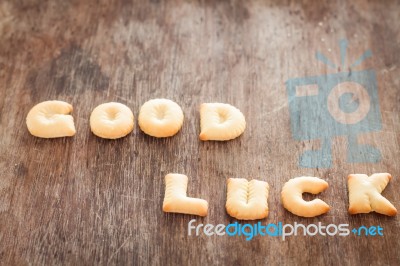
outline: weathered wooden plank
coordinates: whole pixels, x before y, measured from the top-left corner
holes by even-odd
[[[399,220],[375,214],[351,216],[347,214],[348,202],[346,176],[350,173],[390,172],[394,178],[383,193],[395,206],[400,207],[399,185],[400,101],[399,61],[400,26],[397,22],[400,8],[396,1],[372,2],[367,1],[316,3],[312,1],[167,1],[100,1],[4,1],[0,3],[0,241],[0,264],[207,264],[211,263],[228,264],[348,264],[399,264]],[[374,69],[376,75],[382,125],[381,131],[360,134],[358,142],[375,145],[383,155],[380,163],[348,163],[346,158],[348,138],[344,136],[332,137],[332,168],[306,168],[298,167],[298,158],[306,150],[319,148],[319,140],[295,141],[290,130],[289,103],[285,83],[290,78],[332,74],[349,69],[331,69],[314,58],[317,50],[327,55],[336,64],[340,64],[339,39],[348,38],[348,61],[353,61],[369,48],[374,56],[352,70]],[[227,215],[224,208],[226,195],[225,181],[230,177],[254,178],[268,181],[271,187],[269,199],[270,211],[267,223],[348,223],[352,227],[379,225],[384,228],[384,237],[309,237],[301,236],[289,238],[285,241],[271,237],[256,237],[248,242],[242,237],[188,236],[187,227],[189,221],[195,217],[198,223],[227,224],[236,220]],[[170,98],[180,104],[185,114],[184,127],[174,138],[156,139],[144,135],[136,125],[132,135],[115,141],[102,140],[91,134],[88,121],[91,110],[100,103],[117,100],[131,107],[136,117],[142,103],[156,97]],[[333,207],[327,215],[310,219],[297,217],[284,210],[280,203],[280,189],[289,178],[302,175],[320,176],[329,182],[330,188],[320,196]],[[65,100],[73,104],[77,135],[73,138],[48,140],[33,138],[25,128],[25,115],[34,104],[47,99]],[[199,104],[210,101],[231,103],[239,108],[246,116],[248,126],[244,135],[234,141],[222,142],[199,142]],[[209,214],[206,218],[162,213],[161,208],[164,192],[163,177],[170,172],[179,172],[190,176],[188,194],[206,199],[210,202]]]

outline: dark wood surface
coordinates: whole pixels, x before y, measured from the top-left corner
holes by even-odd
[[[281,265],[400,265],[399,218],[373,214],[349,216],[348,212],[347,174],[354,173],[390,172],[394,178],[383,193],[398,209],[400,205],[400,151],[400,49],[400,5],[397,1],[288,1],[122,1],[80,1],[2,0],[0,7],[0,265],[54,265],[58,264],[93,265],[118,264],[188,265],[211,264],[242,265],[262,264]],[[361,69],[374,69],[376,73],[383,127],[380,132],[361,134],[360,141],[378,146],[383,156],[380,163],[346,163],[346,137],[333,138],[333,164],[331,169],[298,167],[298,157],[304,150],[318,147],[318,141],[297,141],[292,138],[285,81],[290,78],[339,72],[329,69],[314,58],[317,49],[339,63],[338,39],[349,39],[348,56],[353,60],[370,48],[374,56],[363,63]],[[351,227],[379,225],[384,228],[384,237],[309,237],[301,236],[289,238],[285,241],[271,237],[256,237],[248,242],[242,237],[188,236],[187,223],[195,217],[198,223],[226,224],[236,221],[225,213],[226,188],[225,183],[228,177],[266,180],[271,186],[269,200],[270,214],[265,223],[348,223]],[[89,115],[94,107],[104,102],[117,101],[128,105],[137,117],[140,106],[147,100],[158,97],[169,98],[181,105],[185,115],[184,125],[180,133],[172,138],[156,139],[143,134],[136,124],[133,133],[120,140],[111,141],[97,138],[89,130]],[[289,178],[303,175],[317,176],[329,181],[330,187],[320,197],[333,207],[327,215],[309,219],[297,217],[286,211],[280,203],[280,189]],[[35,138],[28,133],[25,123],[26,114],[35,103],[52,99],[64,100],[72,104],[77,134],[73,138],[47,139]],[[228,102],[242,110],[246,117],[247,129],[241,138],[227,142],[199,142],[199,105],[204,102]],[[188,195],[208,200],[210,207],[206,218],[163,213],[164,177],[169,172],[183,173],[189,176]]]

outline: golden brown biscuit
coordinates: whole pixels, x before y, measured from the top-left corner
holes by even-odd
[[[267,200],[268,198],[269,186],[267,182],[256,180],[247,181],[246,179],[240,178],[229,178],[227,182],[227,196],[226,209],[228,214],[233,217],[238,219],[245,220],[253,220],[266,218],[268,215],[268,204]]]
[[[193,198],[187,197],[186,190],[187,192],[188,176],[181,174],[175,174],[171,173],[167,175],[166,174],[165,179],[166,187],[164,200],[163,205],[163,211],[177,213],[190,214],[202,216],[207,216],[208,208],[208,204],[205,200],[197,198]]]
[[[176,103],[170,100],[166,99],[152,99],[143,104],[140,110],[138,121],[140,127],[143,132],[151,136],[160,138],[163,137],[170,137],[176,134],[181,128],[183,124],[184,115],[180,106]]]
[[[351,214],[375,212],[390,216],[395,216],[397,213],[397,209],[384,197],[381,194],[389,182],[392,177],[387,173],[378,173],[370,176],[363,174],[352,174],[348,176],[349,202],[349,213]]]
[[[29,112],[26,119],[26,123],[29,131],[33,136],[44,138],[54,138],[70,136],[74,136],[76,132],[73,118],[70,114],[73,109],[72,105],[62,101],[44,101],[34,106]]]
[[[96,107],[92,112],[90,118],[90,123],[91,131],[97,136],[102,138],[111,139],[115,139],[123,137],[129,134],[133,130],[134,122],[134,117],[132,112],[129,107],[123,104],[115,102],[111,102],[107,103],[104,103]]]
[[[318,194],[328,188],[328,183],[320,178],[314,177],[308,177],[304,176],[302,177],[298,177],[291,179],[287,182],[284,185],[281,193],[281,197],[284,208],[296,215],[304,217],[314,217],[325,213],[329,211],[330,207],[323,201],[319,199],[315,199],[310,201],[306,201],[302,198],[302,194],[306,192],[314,194]]]
[[[244,131],[246,127],[246,123],[245,118],[241,111],[235,107],[231,105],[222,103],[203,103],[200,108],[201,124],[201,132],[199,136],[200,140],[209,140],[224,141],[233,139],[241,135]]]

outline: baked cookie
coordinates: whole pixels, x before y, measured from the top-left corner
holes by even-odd
[[[392,177],[387,173],[377,173],[370,176],[363,174],[350,174],[348,177],[349,203],[349,214],[368,213],[374,211],[378,213],[390,216],[395,216],[397,213],[397,209],[384,197],[381,194],[389,182]]]
[[[166,99],[152,99],[143,104],[140,110],[138,121],[140,127],[143,132],[151,136],[160,138],[165,137],[170,137],[176,134],[181,128],[183,124],[184,116],[181,107],[176,103],[170,100]]]
[[[208,208],[208,202],[202,199],[197,198],[193,198],[187,197],[186,191],[187,191],[188,178],[187,175],[170,173],[165,176],[165,182],[166,186],[165,195],[163,203],[163,211],[168,212],[188,214],[203,216],[207,216]]]
[[[246,179],[240,178],[229,178],[227,182],[227,194],[226,209],[228,214],[233,217],[238,219],[245,220],[253,220],[266,218],[268,215],[268,202],[267,202],[269,190],[269,186],[267,182],[256,180],[247,181]]]
[[[323,201],[319,199],[315,199],[310,201],[306,201],[302,198],[302,194],[305,192],[313,194],[317,194],[327,189],[328,187],[328,183],[320,178],[314,177],[303,176],[291,179],[287,182],[284,185],[281,192],[281,197],[284,208],[296,215],[304,217],[314,217],[325,213],[330,210],[330,206]]]
[[[235,107],[229,104],[219,103],[203,103],[200,108],[200,114],[201,132],[199,136],[200,140],[204,141],[209,140],[223,141],[230,140],[236,138],[241,135],[244,131],[246,127],[246,123],[245,118],[241,111]]]
[[[129,107],[123,104],[115,102],[108,102],[110,103],[105,103],[98,106],[92,111],[90,118],[90,123],[91,131],[97,136],[102,138],[111,139],[115,139],[123,137],[129,134],[133,130],[134,122],[134,117],[132,112]]]
[[[34,106],[29,112],[26,118],[26,122],[28,130],[33,136],[44,138],[56,138],[61,137],[74,136],[76,132],[73,117],[69,114],[73,111],[73,107],[68,103],[61,101],[44,101]]]

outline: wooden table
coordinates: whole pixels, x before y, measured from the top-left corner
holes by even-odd
[[[324,3],[313,1],[152,1],[49,1],[0,1],[0,264],[5,265],[74,265],[134,264],[205,265],[211,264],[242,265],[262,264],[281,265],[400,265],[399,218],[376,214],[352,215],[347,214],[348,203],[347,174],[389,172],[394,177],[382,194],[396,206],[400,208],[400,165],[399,161],[400,125],[400,22],[400,5],[398,1],[331,1]],[[360,134],[358,141],[376,146],[383,156],[379,163],[348,163],[347,158],[347,136],[332,137],[332,166],[328,168],[304,168],[299,166],[299,156],[306,150],[319,148],[319,140],[295,140],[290,128],[289,102],[285,82],[291,78],[353,71],[349,67],[333,69],[315,59],[316,50],[322,52],[336,64],[340,62],[338,42],[342,39],[348,39],[347,59],[353,61],[369,48],[374,55],[358,66],[357,70],[372,69],[376,74],[382,127],[380,131]],[[225,211],[226,180],[231,177],[266,180],[271,186],[269,198],[270,215],[262,223],[347,224],[352,227],[379,225],[384,228],[384,236],[292,236],[283,241],[278,237],[258,236],[247,242],[243,236],[188,236],[188,222],[196,218],[196,224],[227,224],[235,222]],[[101,139],[92,134],[89,127],[89,117],[93,108],[104,102],[115,101],[128,105],[137,117],[140,106],[151,98],[169,98],[179,103],[186,116],[181,132],[172,138],[158,139],[145,135],[136,124],[133,132],[125,138],[113,141]],[[284,209],[279,201],[282,185],[291,178],[302,175],[318,176],[329,182],[330,188],[318,196],[332,207],[328,214],[310,219],[297,217]],[[26,115],[32,106],[39,102],[52,99],[63,100],[72,104],[77,133],[73,138],[43,139],[30,136],[25,125]],[[247,129],[240,138],[226,142],[203,142],[199,140],[199,105],[204,102],[225,102],[237,107],[246,115]],[[183,173],[189,176],[188,195],[208,200],[210,206],[207,218],[163,213],[161,209],[164,195],[164,176],[171,172]]]

